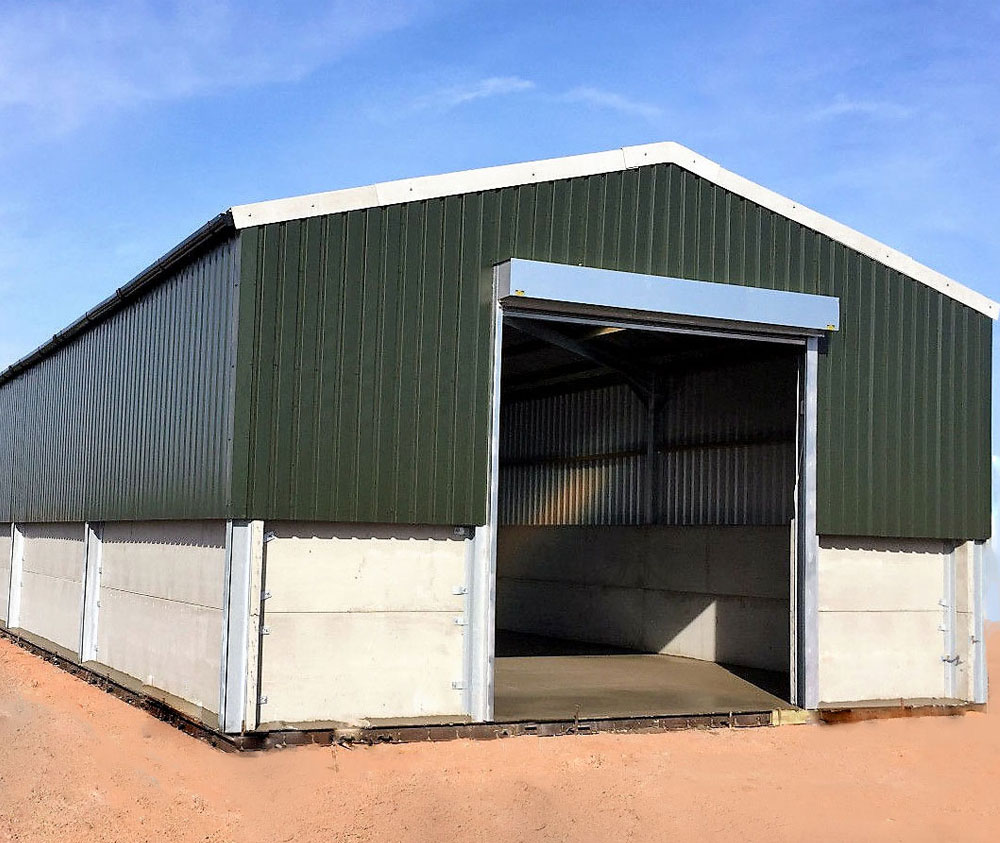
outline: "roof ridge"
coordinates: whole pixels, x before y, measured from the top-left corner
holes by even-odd
[[[401,179],[348,188],[233,206],[229,211],[237,229],[322,215],[542,182],[628,170],[643,166],[665,163],[674,164],[712,183],[834,240],[951,298],[994,319],[1000,314],[1000,306],[997,302],[889,246],[731,171],[678,143],[666,141],[593,153],[488,167],[421,177]]]

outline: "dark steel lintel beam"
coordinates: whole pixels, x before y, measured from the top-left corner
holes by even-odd
[[[589,347],[585,344],[535,320],[507,317],[507,322],[519,331],[561,348],[602,367],[620,374],[646,404],[651,399],[654,383],[654,373],[641,364],[608,351]]]

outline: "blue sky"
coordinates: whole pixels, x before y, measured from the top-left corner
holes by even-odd
[[[0,2],[0,366],[26,353],[124,282],[213,215],[233,204],[409,176],[676,139],[731,169],[865,232],[980,291],[1000,299],[1000,47],[1000,8],[993,2],[511,2],[336,0],[332,2]],[[994,582],[993,613],[1000,616],[1000,594]]]

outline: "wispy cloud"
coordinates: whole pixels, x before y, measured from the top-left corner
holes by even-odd
[[[146,0],[113,0],[99,4],[76,0],[61,2],[8,3],[0,1],[0,130],[48,134],[63,132],[92,117],[150,102],[173,100],[273,81],[294,81],[353,50],[374,36],[406,25],[419,13],[421,4],[399,0],[333,0],[319,13],[302,3],[237,3],[232,0],[156,3]]]
[[[583,86],[572,89],[563,95],[562,99],[568,102],[582,103],[619,112],[627,115],[639,117],[651,121],[655,121],[663,117],[664,113],[663,109],[656,105],[627,97],[618,93],[594,87]]]
[[[468,83],[445,87],[417,98],[413,103],[413,108],[417,110],[431,109],[446,110],[479,100],[524,92],[535,88],[534,82],[517,76],[495,76]]]
[[[810,120],[817,121],[832,120],[843,117],[870,117],[878,119],[899,120],[912,116],[913,110],[894,102],[874,100],[855,100],[842,97],[838,97],[832,103],[814,110],[808,115]]]

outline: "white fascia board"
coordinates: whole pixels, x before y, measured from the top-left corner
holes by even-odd
[[[624,150],[619,150],[477,169],[452,173],[385,182],[364,187],[339,190],[236,206],[229,209],[236,229],[333,213],[377,207],[521,185],[626,170]]]
[[[918,262],[909,256],[830,218],[755,183],[677,144],[673,144],[678,150],[677,157],[671,162],[727,190],[834,240],[885,265],[994,319],[1000,314],[1000,304],[946,276]],[[643,147],[632,147],[638,151]]]
[[[677,143],[662,142],[602,152],[387,182],[372,185],[236,206],[229,209],[236,229],[322,215],[556,180],[621,171],[654,164],[674,164],[720,187],[826,236],[994,319],[1000,314],[1000,304],[886,245],[734,173]]]

